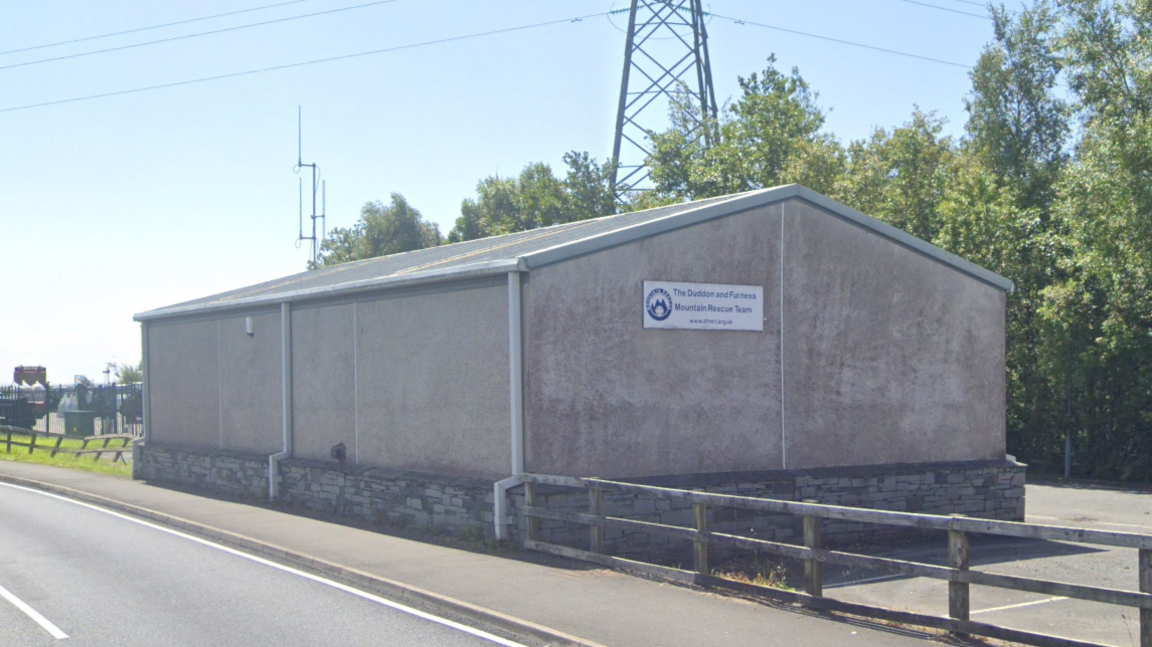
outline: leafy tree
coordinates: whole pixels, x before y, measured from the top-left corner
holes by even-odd
[[[599,163],[586,152],[571,151],[562,157],[568,169],[564,182],[565,189],[570,201],[570,214],[573,220],[581,220],[609,216],[617,213],[616,191],[612,185],[614,166],[611,162]]]
[[[1063,277],[1059,262],[1071,252],[1060,234],[1062,224],[1051,215],[1056,186],[1070,158],[1065,149],[1070,130],[1071,106],[1055,93],[1063,66],[1057,35],[1058,16],[1047,4],[1010,15],[1003,7],[992,7],[995,37],[985,48],[971,74],[972,90],[965,103],[969,116],[960,172],[940,215],[943,227],[936,242],[942,246],[1008,276],[1014,281],[1017,289],[1007,302],[1008,446],[1011,453],[1033,460],[1047,459],[1057,464],[1063,451],[1063,437],[1073,423],[1069,418],[1070,376],[1045,365],[1041,317],[1038,313],[1044,302],[1044,290]]]
[[[986,46],[971,75],[973,88],[964,104],[970,116],[966,125],[970,146],[992,173],[1006,182],[1014,183],[1023,208],[1045,206],[1052,200],[1051,189],[1067,159],[1064,148],[1069,132],[1069,105],[1055,94],[1063,62],[1053,43],[1056,16],[1050,8],[1042,6],[1020,12],[1015,18],[1002,7],[991,7],[996,38]]]
[[[1152,479],[1152,425],[1152,295],[1149,291],[1152,263],[1144,227],[1147,214],[1140,206],[1138,179],[1124,162],[1123,155],[1110,145],[1108,133],[1089,132],[1079,148],[1077,161],[1060,185],[1060,198],[1056,206],[1068,229],[1066,241],[1074,253],[1063,263],[1069,277],[1046,288],[1042,310],[1045,338],[1041,349],[1051,375],[1065,379],[1076,434],[1075,443],[1082,473],[1095,478],[1131,478]]]
[[[448,235],[448,242],[452,243],[504,234],[529,228],[529,223],[520,217],[519,201],[520,183],[516,178],[502,178],[498,176],[491,176],[480,181],[477,186],[475,199],[465,199],[461,206],[461,215]]]
[[[832,195],[854,208],[927,240],[934,238],[939,226],[937,210],[952,179],[955,144],[952,139],[941,135],[944,122],[931,113],[925,113],[917,109],[909,122],[891,131],[877,128],[869,139],[852,142],[847,150],[848,162],[843,178],[834,188]]]
[[[824,123],[824,113],[818,104],[818,96],[794,67],[789,76],[776,69],[774,56],[770,56],[765,70],[739,79],[742,96],[724,107],[718,122],[700,113],[700,108],[684,91],[670,105],[671,129],[650,135],[653,154],[647,159],[655,189],[639,198],[636,205],[645,207],[665,203],[703,198],[784,184],[784,172],[793,158],[804,153],[820,152],[805,147],[819,140],[818,132]]]
[[[360,220],[350,228],[334,228],[321,247],[319,267],[326,267],[342,263],[437,246],[443,242],[438,226],[434,223],[425,221],[419,211],[410,205],[400,193],[392,193],[390,203],[386,205],[379,201],[366,203],[362,208]]]
[[[969,149],[957,157],[953,182],[947,189],[938,209],[939,230],[932,242],[964,258],[1012,279],[1017,288],[1006,300],[1006,343],[1008,452],[1030,460],[1043,458],[1055,462],[1061,450],[1063,433],[1067,426],[1062,385],[1041,367],[1038,308],[1043,300],[1043,290],[1060,273],[1054,261],[1067,253],[1058,237],[1053,233],[1040,209],[1020,209],[1019,195],[1014,185],[1003,183],[1002,178]]]
[[[829,196],[835,196],[849,169],[850,160],[847,149],[833,136],[822,134],[811,140],[798,143],[782,171],[780,179],[781,183],[797,183]]]
[[[1064,275],[1045,288],[1040,309],[1042,338],[1039,348],[1045,371],[1065,392],[1080,474],[1093,477],[1152,480],[1152,294],[1149,290],[1152,273],[1152,47],[1152,6],[1145,0],[1061,0],[1052,5],[1057,16],[1058,41],[1081,130],[1072,161],[1060,176],[1052,209],[1070,253],[1059,261]]]
[[[572,151],[563,156],[569,171],[563,179],[557,178],[548,164],[533,163],[526,166],[517,178],[491,176],[480,181],[477,186],[477,197],[463,200],[461,213],[448,237],[448,243],[510,233],[614,214],[616,206],[611,185],[612,169],[610,164],[600,165],[586,153]]]
[[[134,365],[123,363],[114,363],[110,362],[106,366],[115,376],[116,381],[121,384],[130,384],[142,382],[143,378],[143,360]]]

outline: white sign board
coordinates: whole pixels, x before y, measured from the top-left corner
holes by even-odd
[[[763,331],[763,286],[753,286],[654,281],[643,281],[643,327],[647,329],[685,329],[708,330]]]

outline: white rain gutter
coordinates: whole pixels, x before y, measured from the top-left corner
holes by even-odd
[[[508,273],[509,356],[510,416],[512,477],[494,483],[494,518],[495,534],[497,539],[508,539],[511,520],[507,511],[507,490],[521,483],[521,478],[524,473],[523,384],[522,336],[521,271],[517,270]]]
[[[292,344],[291,321],[291,303],[282,301],[281,305],[282,359],[282,406],[283,448],[281,452],[269,456],[269,499],[274,500],[279,497],[278,468],[279,461],[292,455],[293,451],[292,396]]]

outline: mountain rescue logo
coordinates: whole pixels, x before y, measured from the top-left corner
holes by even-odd
[[[648,293],[645,302],[645,308],[650,317],[657,321],[664,321],[672,314],[672,299],[668,292],[661,288],[655,288]]]

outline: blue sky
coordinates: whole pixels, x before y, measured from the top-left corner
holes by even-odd
[[[621,6],[621,0],[399,0],[377,6],[116,52],[0,69],[0,247],[7,277],[0,285],[0,383],[16,364],[45,364],[52,382],[68,383],[76,373],[99,379],[105,361],[137,362],[141,354],[134,313],[303,270],[308,250],[297,247],[296,106],[304,106],[304,160],[318,162],[328,183],[328,227],[351,225],[363,203],[400,192],[446,233],[479,179],[492,173],[515,174],[529,161],[549,161],[559,173],[564,151],[582,149],[603,160],[610,152],[623,50],[622,17],[604,17],[256,75],[24,110],[9,108],[323,58],[603,12]],[[951,133],[962,133],[968,71],[713,18],[708,27],[718,101],[736,94],[736,77],[758,71],[772,52],[784,70],[797,65],[830,110],[826,128],[843,139],[864,138],[876,127],[903,123],[916,105],[948,118]],[[992,35],[991,21],[900,0],[711,0],[706,7],[714,13],[971,65]],[[46,0],[30,3],[0,2],[0,51],[271,4],[273,0],[171,0],[164,2]],[[1,55],[1,66],[361,4],[371,0],[305,0],[282,7],[99,40]],[[986,15],[986,10],[960,0],[924,0],[955,11]]]

